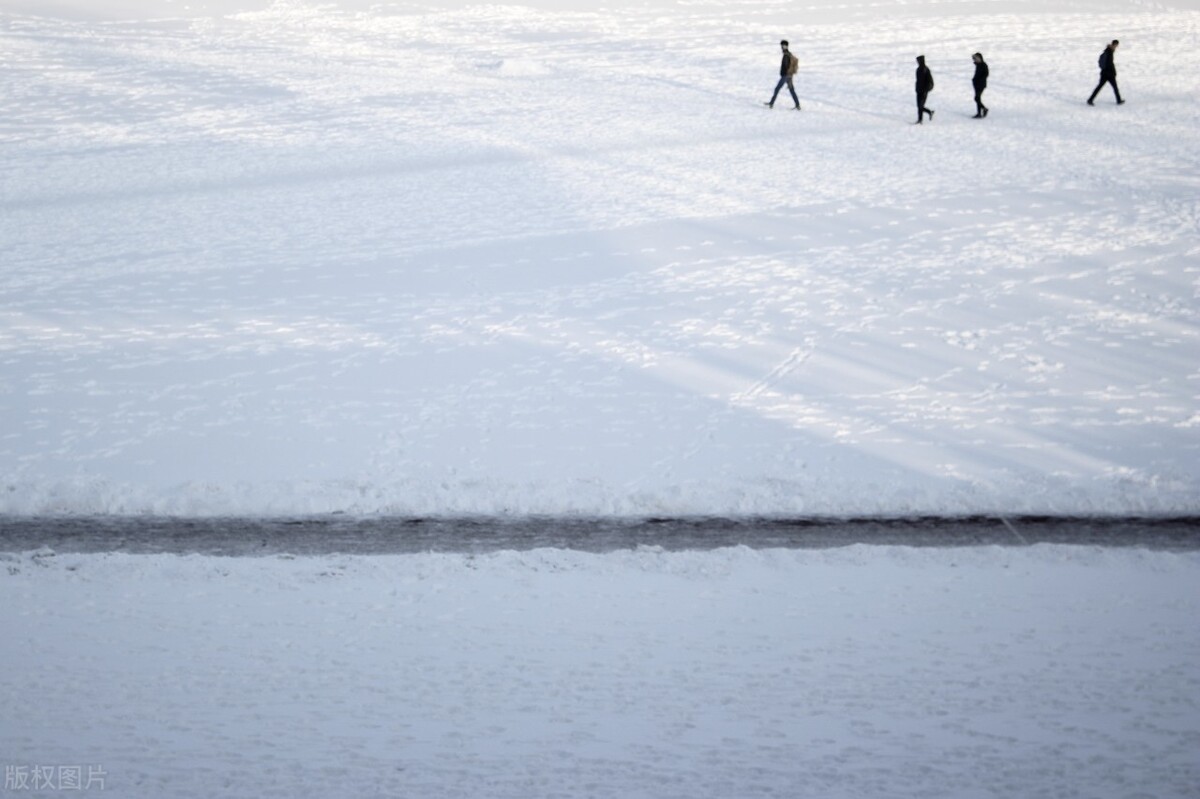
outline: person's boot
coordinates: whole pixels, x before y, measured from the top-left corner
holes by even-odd
[[[986,118],[990,110],[986,107],[984,107],[982,112],[984,117]]]

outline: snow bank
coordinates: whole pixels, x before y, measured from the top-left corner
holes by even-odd
[[[232,559],[200,556],[56,555],[49,551],[0,556],[0,669],[7,689],[0,748],[12,766],[79,764],[103,768],[106,791],[128,797],[251,796],[532,796],[713,797],[768,795],[847,797],[1192,796],[1200,778],[1195,752],[1200,733],[1200,555],[1066,547],[926,549],[856,547],[822,551],[734,549],[670,553],[651,548],[597,555],[557,550],[468,555]]]
[[[802,474],[792,479],[772,474],[755,480],[742,477],[650,486],[594,479],[547,479],[517,483],[496,479],[417,479],[379,484],[368,481],[261,481],[189,483],[156,487],[87,478],[64,482],[16,481],[0,487],[0,508],[9,516],[134,516],[232,518],[327,516],[331,514],[406,518],[455,517],[514,518],[537,517],[582,518],[710,517],[717,518],[789,517],[1006,516],[1016,515],[1149,517],[1195,515],[1197,494],[1189,481],[1166,482],[1129,477],[1095,478],[1084,483],[1067,476],[1046,478],[1030,471],[984,487],[949,478],[921,477],[897,468],[881,472],[850,470],[846,473]]]

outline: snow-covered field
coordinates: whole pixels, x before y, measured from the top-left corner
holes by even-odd
[[[1200,14],[1197,3],[1089,2],[616,2],[604,11],[545,0],[526,7],[246,0],[0,0],[0,513],[735,513],[1194,512],[1200,509]],[[784,35],[799,55],[802,113],[765,109]],[[912,81],[915,54],[925,53],[937,79],[935,123],[916,128]],[[1125,107],[1105,94],[1089,109],[1098,52],[1115,36]],[[989,119],[972,121],[971,52],[990,60]]]
[[[6,514],[611,514],[1200,513],[1200,4],[1114,0],[612,1],[603,11],[550,0],[518,6],[283,0],[0,0],[0,528]],[[1200,554],[1037,544],[1031,547],[570,551],[240,558],[175,555],[0,553],[0,753],[7,795],[57,795],[82,785],[126,797],[948,797],[1196,797],[1200,772]],[[764,109],[784,36],[800,56],[802,113]],[[1085,106],[1100,49],[1114,37],[1125,105]],[[924,52],[937,78],[934,124],[913,127],[912,58]],[[990,118],[971,120],[971,52],[991,63]]]
[[[0,760],[28,775],[34,765],[95,768],[107,794],[125,797],[589,797],[719,799],[761,796],[842,798],[1196,797],[1200,772],[1200,555],[1040,545],[1031,548],[760,550],[664,553],[653,548],[596,555],[552,549],[488,554],[296,558],[38,554],[0,556]]]
[[[487,514],[1194,513],[1200,510],[1200,10],[1195,2],[682,2],[617,0],[601,11],[548,0],[517,6],[244,0],[0,0],[0,526],[4,514]],[[256,558],[0,553],[0,753],[7,795],[57,795],[80,786],[121,796],[638,797],[1193,797],[1200,785],[1200,555],[1044,545],[1024,548],[531,552]],[[802,113],[763,110],[785,35],[801,58]],[[1084,106],[1101,46],[1115,36],[1125,105]],[[924,52],[937,78],[935,124],[913,127],[912,60]],[[970,53],[990,60],[989,119],[971,120]]]

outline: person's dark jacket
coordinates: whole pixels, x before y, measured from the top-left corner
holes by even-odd
[[[790,68],[791,64],[791,60],[793,57],[790,51],[784,51],[782,57],[779,76],[784,77],[795,74]]]
[[[1116,77],[1116,72],[1113,49],[1110,45],[1101,54],[1099,58],[1099,64],[1102,76],[1109,77]]]
[[[927,94],[934,88],[934,81],[930,69],[923,63],[916,69],[916,78],[915,89],[918,94]]]
[[[975,89],[980,90],[986,88],[989,74],[989,70],[988,65],[981,61],[975,64],[975,70],[972,82]]]

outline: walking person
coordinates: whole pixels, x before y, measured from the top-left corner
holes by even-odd
[[[781,40],[780,44],[782,52],[782,58],[780,68],[780,77],[770,101],[764,104],[768,107],[772,108],[782,88],[786,85],[795,103],[795,110],[801,110],[800,102],[794,88],[793,79],[798,69],[798,59],[789,51],[789,41]]]
[[[1086,103],[1090,106],[1094,105],[1094,101],[1103,86],[1107,83],[1111,85],[1118,105],[1125,103],[1121,97],[1116,78],[1117,74],[1114,60],[1115,52],[1119,45],[1119,40],[1114,39],[1099,56],[1100,81]]]
[[[916,124],[923,124],[924,116],[927,112],[932,122],[934,111],[929,109],[925,105],[928,94],[934,89],[934,81],[931,71],[926,65],[924,55],[919,55],[916,60],[918,65],[916,72],[916,80],[915,87],[917,98],[918,119]]]
[[[972,55],[975,68],[972,84],[974,89],[974,98],[978,113],[973,118],[978,119],[986,117],[989,109],[982,102],[982,95],[987,86],[989,68],[980,52]]]

